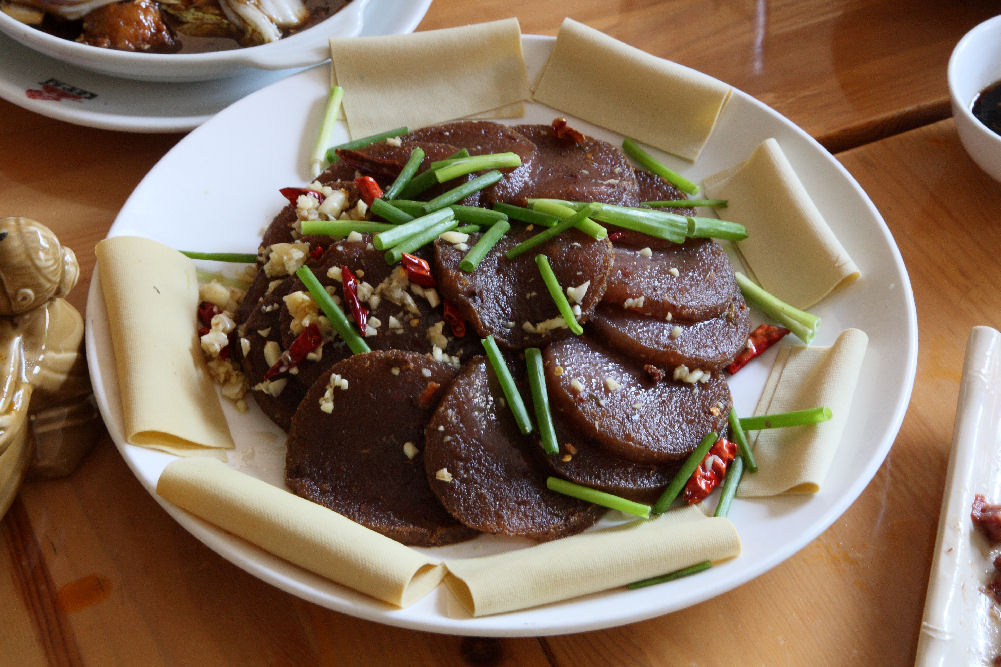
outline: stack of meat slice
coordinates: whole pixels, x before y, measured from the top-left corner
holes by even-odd
[[[548,491],[545,480],[550,474],[648,503],[658,496],[683,460],[709,431],[725,432],[732,400],[722,371],[747,341],[748,316],[726,254],[714,240],[693,239],[679,245],[627,230],[615,234],[615,243],[572,230],[510,260],[504,253],[539,230],[515,225],[472,274],[457,267],[477,233],[464,242],[441,238],[420,253],[432,266],[437,292],[465,320],[465,335],[453,335],[435,298],[401,298],[417,291],[371,247],[370,238],[335,241],[297,234],[295,207],[290,205],[275,218],[261,246],[262,265],[274,243],[303,243],[308,250],[307,262],[333,295],[340,295],[339,266],[349,267],[378,294],[371,314],[384,325],[365,339],[374,351],[354,356],[328,332],[320,351],[287,375],[280,393],[266,377],[276,350],[287,350],[295,336],[297,294],[304,289],[296,277],[259,278],[241,310],[241,336],[249,342],[242,361],[263,411],[289,431],[286,479],[292,490],[402,542],[433,545],[465,539],[479,531],[548,540],[579,532],[601,517],[598,507]],[[660,178],[635,169],[616,145],[541,125],[511,127],[484,121],[466,121],[419,129],[397,140],[339,154],[341,158],[318,181],[342,186],[354,201],[353,177],[370,174],[385,187],[395,178],[416,145],[428,154],[421,168],[464,147],[472,154],[514,151],[523,161],[499,182],[463,202],[488,206],[498,201],[520,205],[535,197],[636,206],[645,201],[684,197]],[[497,342],[523,396],[529,397],[522,352],[529,347],[541,348],[560,452],[545,455],[535,432],[522,435],[479,342],[489,335]],[[586,332],[573,336],[549,295],[533,258],[545,254]]]

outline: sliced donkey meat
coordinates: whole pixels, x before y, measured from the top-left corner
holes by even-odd
[[[634,168],[633,173],[638,186],[638,199],[640,203],[650,201],[670,201],[687,199],[686,195],[674,186],[655,174]],[[637,247],[666,248],[675,245],[672,241],[649,236],[640,232],[619,228],[609,228],[610,232],[614,230],[617,234],[614,242],[618,245]],[[667,212],[682,216],[691,216],[696,214],[695,209],[690,207],[672,207],[660,209]]]
[[[403,267],[386,265],[382,253],[372,248],[368,234],[355,241],[342,240],[331,243],[320,260],[310,264],[321,284],[344,302],[341,266],[345,266],[356,275],[358,298],[368,310],[367,326],[374,334],[363,337],[370,349],[399,349],[435,355],[458,366],[476,350],[482,349],[474,333],[468,330],[458,337],[444,320],[440,297],[435,289],[425,289],[410,283]],[[297,400],[332,364],[352,354],[343,341],[330,327],[323,326],[324,342],[320,348],[298,364],[293,371],[278,378],[285,381],[278,385],[263,380],[271,360],[290,347],[305,325],[317,320],[321,312],[298,277],[290,276],[277,283],[241,328],[241,334],[248,342],[250,352],[243,366],[255,397],[262,396],[261,406],[281,427],[288,429],[288,416],[295,411],[294,404],[287,405],[280,411],[265,408],[274,397],[281,404]],[[271,340],[270,354],[264,352]],[[354,320],[348,313],[349,321],[356,327]]]
[[[689,369],[716,370],[727,366],[746,344],[749,327],[749,312],[742,298],[733,299],[724,313],[709,319],[692,322],[662,320],[635,313],[605,304],[599,307],[592,316],[590,327],[594,335],[610,346],[634,358],[669,367],[685,366]]]
[[[532,450],[555,475],[576,483],[644,503],[653,503],[670,482],[680,465],[680,461],[664,464],[639,463],[613,455],[595,441],[571,428],[564,417],[554,410],[553,420],[560,452],[551,455],[544,452],[540,444]]]
[[[522,191],[524,198],[552,198],[573,201],[599,202],[619,205],[634,206],[639,204],[638,188],[632,167],[624,153],[614,145],[598,139],[587,137],[579,143],[569,138],[558,138],[550,125],[518,125],[513,128],[530,139],[539,149],[539,157],[531,181]]]
[[[602,508],[551,491],[546,488],[546,472],[527,448],[537,446],[520,433],[509,410],[501,400],[502,393],[484,357],[475,357],[463,368],[443,398],[427,427],[424,457],[425,468],[432,490],[449,512],[465,525],[487,533],[524,536],[537,540],[552,540],[579,532],[594,524],[603,512]]]
[[[722,314],[738,294],[733,268],[723,248],[712,239],[690,239],[683,244],[673,244],[662,249],[639,249],[622,247],[615,243],[613,269],[608,281],[603,301],[634,312],[662,320],[668,317],[689,321],[708,319]]]
[[[285,482],[298,495],[329,508],[369,528],[405,544],[433,546],[466,540],[476,534],[453,519],[432,495],[424,470],[424,428],[456,371],[421,354],[391,350],[354,355],[335,364],[310,388],[294,417],[287,439]],[[392,406],[392,419],[386,419],[386,406]]]
[[[534,143],[511,127],[490,121],[456,121],[415,130],[403,138],[407,141],[430,141],[447,143],[467,149],[471,155],[511,152],[518,154],[521,160],[521,166],[511,169],[502,169],[505,178],[483,191],[484,203],[489,205],[496,201],[519,204],[524,202],[523,190],[527,187],[536,166],[538,151]]]
[[[613,455],[636,462],[661,464],[683,458],[696,448],[708,432],[724,433],[732,401],[726,380],[721,373],[713,373],[704,381],[692,383],[670,380],[657,381],[644,368],[644,364],[603,346],[588,336],[574,336],[549,345],[544,352],[544,363],[552,406],[582,435],[593,439]]]
[[[501,239],[473,272],[467,273],[458,267],[466,251],[440,239],[435,243],[435,271],[442,295],[450,300],[482,338],[493,334],[499,345],[512,349],[539,346],[569,333],[569,329],[548,292],[534,258],[539,253],[546,254],[561,287],[583,294],[570,300],[580,307],[579,323],[586,321],[604,293],[606,280],[612,268],[612,245],[605,239],[598,241],[574,229],[512,259],[505,258],[505,252],[534,234],[523,229]],[[473,235],[467,243],[471,246],[479,236]]]

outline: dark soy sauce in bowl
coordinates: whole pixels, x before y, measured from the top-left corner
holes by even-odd
[[[998,81],[981,91],[974,101],[972,107],[972,113],[982,123],[996,134],[1001,135],[1001,81]]]

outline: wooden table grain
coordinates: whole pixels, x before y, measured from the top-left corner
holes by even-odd
[[[133,477],[106,434],[76,472],[66,479],[25,484],[0,528],[0,665],[69,664],[652,664],[913,664],[935,534],[967,335],[973,325],[1001,326],[1001,264],[995,259],[1001,240],[996,211],[1001,200],[1001,185],[984,176],[962,151],[948,109],[945,69],[951,48],[965,31],[997,11],[997,4],[981,1],[929,3],[918,0],[767,1],[717,2],[642,0],[554,2],[435,0],[419,29],[430,29],[517,15],[524,33],[554,34],[564,16],[571,16],[628,43],[711,74],[770,104],[827,146],[858,180],[887,221],[909,270],[917,305],[920,345],[917,380],[903,426],[885,463],[856,503],[824,533],[783,564],[725,595],[669,615],[626,626],[567,636],[500,639],[463,638],[398,629],[332,612],[267,586],[216,555],[172,521]],[[41,116],[0,100],[0,215],[24,215],[45,222],[79,257],[83,275],[70,300],[83,311],[94,260],[93,249],[138,181],[182,135],[130,134],[77,127]]]

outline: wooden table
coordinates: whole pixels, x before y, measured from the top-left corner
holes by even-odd
[[[676,613],[636,624],[578,635],[498,640],[451,637],[392,628],[331,612],[262,583],[211,552],[170,519],[136,481],[106,435],[76,473],[63,480],[27,483],[0,527],[0,664],[432,663],[447,664],[911,664],[914,660],[967,336],[973,325],[1001,326],[1001,263],[995,261],[1001,233],[996,217],[1001,187],[978,170],[962,150],[948,112],[945,70],[951,47],[965,31],[997,10],[993,4],[974,0],[932,4],[916,0],[731,2],[586,0],[570,3],[436,0],[419,29],[437,28],[516,15],[525,33],[553,34],[567,14],[617,38],[719,77],[773,106],[830,148],[866,189],[890,227],[909,269],[918,309],[921,351],[911,406],[888,459],[858,501],[821,536],[783,564],[728,594]],[[83,310],[94,259],[92,250],[139,179],[181,136],[126,134],[71,126],[0,101],[0,215],[32,216],[50,226],[79,255],[83,276],[70,301]]]

